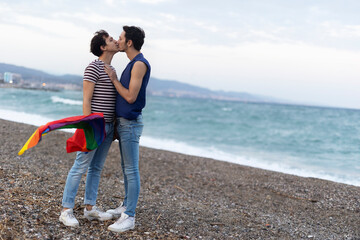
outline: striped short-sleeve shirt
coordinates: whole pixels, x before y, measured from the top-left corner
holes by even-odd
[[[92,113],[96,112],[100,112],[104,114],[104,118],[106,122],[112,122],[115,116],[115,112],[116,96],[117,92],[109,77],[104,70],[105,63],[102,61],[97,59],[90,63],[85,70],[84,76],[83,80],[95,83],[94,91],[91,102],[91,111]],[[111,65],[111,67],[115,72],[115,70]]]

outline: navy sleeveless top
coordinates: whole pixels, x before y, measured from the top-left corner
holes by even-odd
[[[131,72],[134,65],[136,61],[140,61],[145,63],[147,67],[147,70],[143,78],[142,84],[138,95],[136,100],[133,104],[129,104],[119,93],[117,93],[116,102],[116,117],[121,117],[125,118],[129,120],[133,120],[137,118],[141,114],[142,110],[145,106],[146,102],[146,89],[150,76],[151,68],[149,63],[144,57],[142,53],[140,53],[130,61],[122,73],[120,80],[121,84],[128,90],[131,77]]]

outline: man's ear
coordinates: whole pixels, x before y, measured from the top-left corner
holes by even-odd
[[[104,46],[100,46],[100,49],[103,51],[107,50],[106,49],[106,45]]]
[[[132,40],[128,40],[127,45],[129,47],[133,46],[133,44]]]

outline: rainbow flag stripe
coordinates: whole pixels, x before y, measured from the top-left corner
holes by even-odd
[[[66,147],[67,153],[77,151],[88,152],[93,150],[97,148],[102,143],[106,136],[105,125],[105,121],[102,113],[93,113],[87,116],[75,116],[53,121],[39,127],[32,135],[28,140],[23,147],[19,152],[18,155],[22,155],[25,151],[37,145],[41,141],[42,137],[53,130],[69,128],[75,128],[77,129],[73,136],[67,140]]]

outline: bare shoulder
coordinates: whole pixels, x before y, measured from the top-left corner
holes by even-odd
[[[138,68],[139,69],[147,69],[147,67],[145,63],[141,61],[137,61],[134,63],[134,67]]]
[[[133,75],[134,74],[146,75],[145,74],[147,70],[147,67],[145,63],[141,61],[136,61],[134,64],[132,71]]]

